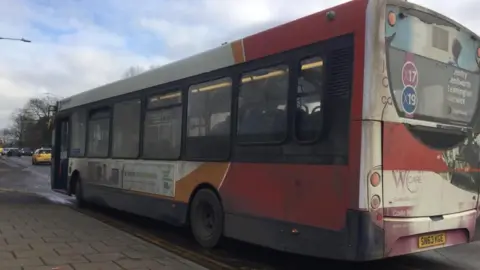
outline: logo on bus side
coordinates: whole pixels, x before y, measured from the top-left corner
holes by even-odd
[[[417,193],[419,189],[422,184],[422,179],[421,174],[411,174],[411,172],[410,171],[406,171],[394,170],[392,172],[395,184],[397,188],[401,188],[405,191],[406,190],[413,194]]]

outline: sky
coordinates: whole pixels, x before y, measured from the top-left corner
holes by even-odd
[[[23,38],[30,39],[33,43],[27,43],[4,40],[0,40],[0,129],[9,126],[12,111],[22,106],[28,98],[48,96],[65,97],[120,79],[125,70],[132,66],[148,67],[152,65],[162,65],[220,45],[224,42],[230,41],[347,1],[342,0],[127,0],[0,0],[0,37]],[[425,6],[450,17],[480,34],[480,6],[476,0],[409,0]]]

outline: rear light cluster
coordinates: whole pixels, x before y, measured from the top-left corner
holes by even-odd
[[[379,173],[375,172],[370,175],[370,184],[374,187],[375,187],[379,186],[381,181],[381,177],[380,177]]]
[[[397,18],[397,15],[394,13],[396,12],[390,11],[388,15],[388,23],[391,27],[395,26]]]
[[[382,180],[381,176],[378,172],[374,171],[372,172],[371,172],[368,178],[369,185],[370,206],[372,210],[374,210],[378,209],[381,205],[382,202],[381,197],[379,194],[381,194],[381,184]]]
[[[374,209],[378,209],[381,203],[381,199],[379,195],[373,195],[371,199],[370,200],[371,203],[370,204],[373,210]]]

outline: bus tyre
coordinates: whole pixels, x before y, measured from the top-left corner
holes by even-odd
[[[190,206],[190,224],[191,230],[197,242],[202,246],[206,248],[213,248],[218,244],[223,234],[224,218],[224,214],[222,205],[217,195],[211,189],[201,189],[196,194]]]
[[[85,207],[85,202],[83,196],[83,191],[81,181],[79,177],[77,175],[77,177],[75,180],[75,195],[76,203],[77,207]]]

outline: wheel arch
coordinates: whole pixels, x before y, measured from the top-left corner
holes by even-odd
[[[223,210],[223,201],[221,196],[218,190],[212,184],[204,182],[205,183],[198,184],[195,188],[191,194],[189,198],[188,204],[188,208],[186,213],[185,224],[188,226],[190,223],[190,217],[191,205],[195,196],[200,190],[204,189],[208,189],[214,192],[219,200]]]
[[[73,171],[68,184],[69,184],[68,187],[69,193],[70,195],[75,194],[76,194],[76,185],[77,181],[80,181],[80,172],[76,169]]]

